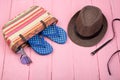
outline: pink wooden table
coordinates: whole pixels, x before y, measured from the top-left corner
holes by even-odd
[[[90,56],[90,52],[94,50],[102,44],[113,36],[111,23],[112,19],[118,17],[120,18],[120,0],[0,0],[0,51],[0,80],[120,80],[120,55],[118,54],[114,56],[110,63],[110,68],[113,76],[109,76],[106,66],[109,58],[112,54],[114,52],[118,49],[120,49],[120,22],[115,22],[115,30],[117,35],[114,40],[100,51],[94,56]],[[59,19],[58,25],[62,27],[66,32],[67,30],[67,26],[70,19],[74,13],[86,5],[94,5],[100,8],[107,18],[108,22],[108,28],[107,32],[105,36],[100,43],[92,47],[88,47],[88,48],[78,46],[71,42],[71,41],[68,36],[67,43],[63,45],[57,44],[47,39],[48,42],[52,45],[54,50],[52,54],[45,56],[41,56],[35,53],[32,49],[28,48],[25,49],[27,53],[31,58],[33,62],[30,66],[22,65],[19,60],[19,56],[13,53],[9,48],[5,42],[3,38],[1,29],[4,24],[9,20],[21,12],[33,5],[38,5],[43,7],[53,14],[55,17]]]

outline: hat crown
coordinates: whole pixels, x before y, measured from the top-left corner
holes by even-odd
[[[99,8],[92,6],[87,6],[83,8],[79,14],[77,18],[75,23],[76,27],[76,31],[81,35],[85,37],[89,37],[93,35],[101,29],[103,21],[103,16],[101,10]]]

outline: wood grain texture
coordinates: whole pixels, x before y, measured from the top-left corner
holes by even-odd
[[[120,56],[119,54],[116,54],[112,59],[110,65],[111,70],[112,74],[112,75],[116,80],[120,80],[120,75],[119,77],[120,73]],[[115,1],[111,0],[110,1],[110,3],[113,16],[113,20],[115,18],[119,18],[120,20],[120,13],[119,15],[120,12],[120,8],[119,10],[118,6],[120,2],[119,0],[113,0]],[[120,21],[116,21],[115,23],[114,21],[114,26],[116,34],[116,38],[115,36],[116,41],[117,45],[116,43],[117,49],[119,49],[120,51],[120,29],[119,31],[120,27]],[[115,63],[116,61],[119,65],[116,65]],[[117,62],[116,60],[117,58]]]
[[[43,56],[36,53],[31,49],[31,59],[33,60],[33,64],[31,65],[30,66],[30,80],[51,80],[51,54],[49,55]],[[50,12],[52,11],[52,0],[34,0],[34,5],[36,5],[40,6],[44,8]],[[49,41],[45,38],[45,39],[47,42]],[[50,40],[49,43],[51,44]]]
[[[95,51],[96,45],[92,47],[83,47],[75,45],[72,43],[70,43],[72,48],[71,48],[73,51],[74,60],[75,70],[75,79],[78,80],[82,80],[80,79],[85,80],[99,80],[99,72],[97,62],[97,57],[95,56],[91,56],[90,52],[91,53],[94,49]],[[90,0],[82,0],[75,2],[74,0],[72,3],[73,8],[72,9],[74,13],[79,10],[85,6],[90,5],[92,5],[92,1]]]
[[[4,52],[6,52],[5,49],[5,45],[6,47],[5,43],[2,33],[2,27],[4,24],[5,23],[9,20],[10,15],[9,14],[10,12],[11,0],[3,0],[5,1],[0,0],[0,10],[2,10],[0,14],[0,37],[1,35],[0,42],[0,47],[1,45],[0,50],[0,80],[3,78],[4,72],[3,74],[4,69],[4,65],[6,53]],[[7,5],[4,5],[5,4]]]
[[[120,80],[116,78],[118,77],[113,76],[109,76],[107,68],[107,63],[111,55],[117,50],[117,46],[116,39],[115,39],[106,46],[98,52],[96,56],[98,57],[98,61],[100,62],[98,62],[100,74],[100,79],[103,80]],[[98,6],[102,11],[106,17],[108,22],[108,29],[106,34],[102,40],[97,46],[98,47],[104,43],[108,40],[112,38],[113,34],[112,30],[112,26],[111,24],[113,23],[111,23],[113,19],[113,16],[110,3],[109,1],[111,0],[99,0],[95,1],[97,0],[92,0],[93,5]],[[110,69],[112,69],[112,67],[117,68],[115,69],[119,69],[119,61],[118,57],[114,57],[114,62],[112,61],[113,63],[111,68],[111,63],[110,65]],[[116,70],[115,71],[111,71],[113,75],[115,73],[117,74],[120,72]]]
[[[29,66],[21,65],[20,58],[19,60],[20,56],[21,55],[16,55],[16,54],[12,52],[8,46],[6,46],[5,49],[5,61],[3,67],[4,65],[3,76],[2,80],[27,80],[29,77]],[[11,8],[9,13],[10,17],[9,15],[9,20],[13,18],[23,11],[27,9],[29,7],[33,5],[33,1],[31,0],[32,1],[28,0],[23,1],[25,0],[20,1],[22,0],[11,0],[11,2],[8,2],[8,0],[5,1],[7,2],[3,4],[6,5],[12,5],[7,8],[11,7],[9,8]],[[30,51],[26,49],[25,48],[26,53],[30,53]]]
[[[64,79],[73,80],[74,78],[74,74],[73,65],[73,61],[72,52],[69,52],[68,48],[69,50],[70,48],[70,44],[67,44],[68,43],[70,42],[67,40],[66,44],[61,45],[62,44],[58,44],[54,42],[52,42],[52,45],[54,49],[52,57],[52,79],[55,80],[66,80]],[[64,0],[66,1],[61,0],[57,1],[58,0],[53,0],[53,4],[52,2],[53,8],[52,6],[53,10],[53,15],[59,20],[57,25],[64,29],[66,32],[67,30],[67,25],[69,21],[71,12],[71,7],[70,5],[72,4],[71,0]]]
[[[118,49],[120,49],[120,22],[116,21],[114,24],[116,35],[115,39],[102,49],[95,55],[91,57],[90,53],[100,46],[105,42],[110,39],[113,35],[111,23],[112,19],[117,17],[120,18],[120,11],[119,6],[120,0],[0,0],[0,11],[1,9],[0,18],[0,37],[0,47],[0,80],[120,80],[120,55],[116,54],[111,60],[110,65],[110,69],[112,73],[112,76],[109,76],[107,69],[107,64],[108,60],[113,53],[114,52]],[[61,45],[54,42],[45,37],[45,40],[49,43],[50,43],[53,48],[53,50],[52,54],[44,56],[38,54],[28,47],[25,48],[26,53],[30,56],[33,62],[30,66],[22,65],[20,62],[19,58],[20,56],[13,53],[7,45],[4,40],[2,34],[2,26],[9,20],[13,18],[18,14],[30,7],[30,6],[35,5],[41,6],[47,10],[60,21],[56,24],[65,30],[67,33],[67,30],[68,24],[71,18],[74,14],[85,6],[87,5],[91,5],[99,7],[102,11],[105,16],[106,16],[108,23],[108,29],[103,39],[96,45],[92,47],[85,47],[79,46],[75,44],[70,40],[68,36],[67,35],[67,40],[66,44]]]

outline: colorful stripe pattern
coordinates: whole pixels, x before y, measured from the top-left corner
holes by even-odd
[[[44,23],[39,22],[42,20],[46,25],[46,27],[52,24],[57,22],[57,19],[55,18],[48,12],[43,8],[38,6],[32,6],[32,7],[25,11],[20,14],[13,19],[9,21],[9,22],[4,25],[2,29],[4,37],[6,41],[10,47],[14,52],[18,51],[19,46],[23,46],[24,48],[24,45],[25,41],[19,36],[21,35],[27,40],[28,40],[36,34],[43,30],[45,28],[43,24]]]

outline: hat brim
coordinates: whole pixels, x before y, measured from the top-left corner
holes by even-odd
[[[108,24],[105,16],[103,14],[103,27],[101,31],[98,36],[97,36],[93,38],[88,40],[84,40],[82,39],[76,34],[74,28],[75,30],[74,26],[75,28],[75,23],[76,19],[79,14],[80,11],[78,11],[71,19],[68,25],[68,28],[67,32],[68,30],[68,35],[72,41],[73,42],[78,45],[82,46],[87,47],[93,46],[100,42],[100,41],[104,36],[107,30],[107,28]]]

